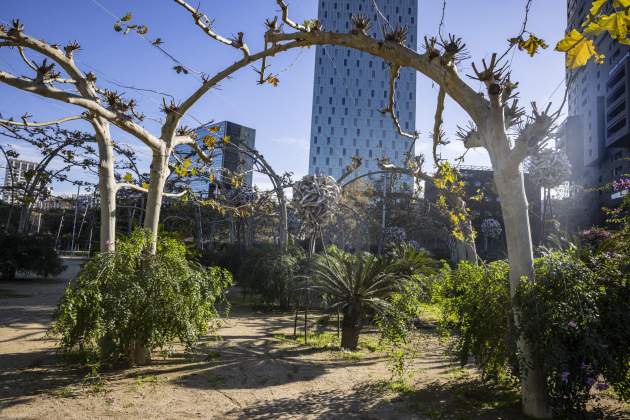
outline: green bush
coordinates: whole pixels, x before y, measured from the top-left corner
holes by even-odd
[[[302,268],[305,261],[305,255],[303,249],[291,246],[285,254],[273,244],[260,244],[248,251],[242,262],[237,278],[239,283],[246,291],[250,291],[258,295],[262,300],[264,304],[278,304],[285,310],[291,306],[297,277]]]
[[[454,332],[453,349],[462,365],[468,364],[471,354],[476,364],[481,368],[483,379],[500,378],[515,372],[515,343],[513,331],[508,278],[508,264],[502,260],[485,265],[476,265],[463,261],[455,270],[445,266],[435,279],[433,287],[433,299],[440,307],[442,312],[441,329],[446,332]]]
[[[569,251],[544,253],[535,263],[535,282],[523,281],[514,300],[521,312],[518,335],[512,322],[508,278],[508,268],[505,262],[477,266],[464,262],[456,269],[444,268],[436,278],[433,291],[435,301],[440,305],[443,316],[441,325],[453,333],[454,349],[462,364],[467,363],[471,354],[482,371],[484,378],[518,378],[516,339],[521,332],[530,344],[536,365],[541,366],[546,376],[549,395],[555,415],[562,418],[573,418],[582,414],[591,399],[610,386],[623,399],[630,398],[630,336],[630,286],[628,281],[627,258],[621,254],[607,253],[581,260],[580,254],[574,249]]]
[[[229,271],[218,268],[206,268],[188,260],[186,247],[180,240],[164,237],[159,238],[156,255],[149,254],[150,235],[139,229],[128,238],[118,241],[115,252],[98,254],[85,265],[75,282],[67,287],[55,313],[55,319],[51,332],[60,336],[60,348],[65,351],[78,351],[86,355],[95,356],[102,362],[127,362],[134,363],[143,360],[139,353],[167,347],[176,339],[190,348],[200,336],[208,331],[210,321],[218,316],[216,306],[223,296],[223,290],[231,284],[232,279]]]
[[[518,300],[522,313],[521,328],[532,347],[535,359],[545,370],[549,393],[556,416],[570,418],[584,412],[594,390],[605,390],[612,384],[620,397],[628,399],[630,386],[630,327],[627,321],[630,317],[630,292],[627,275],[621,269],[623,263],[612,254],[595,257],[588,264],[578,258],[571,252],[549,252],[536,261],[536,283],[523,282],[518,294]]]
[[[43,276],[48,276],[60,274],[63,270],[62,262],[54,248],[54,238],[46,235],[30,234],[12,234],[2,233],[0,236],[0,277],[7,280],[14,279],[17,271],[26,271]]]

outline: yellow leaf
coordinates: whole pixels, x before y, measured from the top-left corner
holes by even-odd
[[[628,33],[628,26],[630,22],[630,17],[624,12],[618,12],[610,15],[606,15],[602,16],[590,23],[584,31],[585,34],[599,35],[604,32],[608,32],[613,39],[620,40],[626,40]]]
[[[212,132],[216,133],[216,132],[220,131],[220,127],[218,126],[213,126],[211,127],[210,127],[209,131]]]
[[[564,39],[558,42],[555,49],[558,51],[566,53],[566,66],[571,69],[575,69],[583,66],[587,64],[589,60],[593,60],[599,64],[603,63],[605,56],[598,53],[592,40],[585,38],[580,32],[574,29],[566,35]]]
[[[216,146],[217,140],[214,136],[208,135],[206,136],[204,136],[202,140],[203,140],[204,144],[209,148],[213,148]]]
[[[521,50],[525,50],[529,55],[533,57],[539,50],[539,48],[545,49],[548,48],[548,45],[543,39],[539,38],[533,34],[530,34],[527,40],[520,40],[517,47]]]
[[[594,0],[591,7],[590,11],[590,15],[593,16],[597,14],[601,10],[602,6],[608,2],[608,0]]]
[[[182,163],[183,168],[187,170],[191,165],[192,162],[190,158],[186,158]]]
[[[142,188],[147,189],[148,191],[149,187],[149,184],[147,182],[143,182],[142,184]]]
[[[619,8],[624,8],[630,7],[630,0],[614,0],[613,5],[614,7]]]
[[[271,74],[267,77],[266,81],[270,84],[275,87],[277,87],[279,83],[280,82],[278,77],[272,74]]]
[[[132,183],[133,181],[133,177],[131,173],[127,172],[123,177],[123,181],[127,182],[128,183]]]
[[[231,140],[231,137],[227,135],[225,135],[222,140],[224,144],[229,144]]]

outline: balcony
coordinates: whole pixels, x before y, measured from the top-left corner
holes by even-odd
[[[606,132],[605,147],[630,147],[630,127],[628,123],[628,105],[630,102],[628,87],[628,76],[630,73],[630,60],[627,54],[609,71],[609,78],[607,82],[606,113],[605,122]]]

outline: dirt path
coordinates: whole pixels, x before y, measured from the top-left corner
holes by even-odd
[[[519,418],[517,409],[483,405],[487,395],[470,395],[470,387],[457,388],[470,378],[470,372],[453,367],[443,355],[442,347],[433,334],[427,332],[421,351],[413,366],[414,386],[404,398],[383,385],[390,377],[383,354],[367,350],[351,355],[328,349],[308,347],[277,339],[278,335],[293,332],[291,316],[258,313],[243,309],[236,311],[219,331],[222,341],[207,337],[194,354],[180,352],[164,358],[158,357],[150,367],[103,373],[95,378],[88,370],[64,362],[53,350],[54,342],[43,338],[53,310],[65,284],[52,281],[33,283],[0,283],[0,418],[205,418],[240,419],[317,418],[408,419],[470,417],[471,406],[481,418]]]

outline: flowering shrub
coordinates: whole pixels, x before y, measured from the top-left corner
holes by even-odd
[[[630,399],[630,277],[630,258],[619,250],[598,254],[586,253],[580,254],[574,250],[559,252],[548,252],[535,261],[535,282],[523,281],[514,302],[521,310],[519,332],[513,326],[508,280],[508,268],[505,262],[477,266],[464,262],[455,269],[444,268],[433,284],[433,300],[440,305],[443,316],[440,326],[453,334],[454,350],[462,365],[472,360],[480,367],[484,379],[518,378],[516,339],[521,332],[530,343],[536,364],[543,368],[553,409],[557,418],[578,418],[586,409],[587,403],[611,387],[617,396],[626,400]]]
[[[612,185],[613,189],[614,192],[621,191],[630,190],[630,178],[621,178],[620,180],[614,181]]]
[[[619,395],[627,397],[628,386],[630,382],[630,347],[630,330],[625,321],[630,315],[630,292],[617,263],[607,258],[595,257],[590,261],[581,261],[573,252],[549,252],[536,261],[536,282],[523,282],[517,296],[517,301],[521,309],[521,330],[531,345],[536,361],[546,372],[549,395],[556,416],[572,418],[585,411],[587,402],[600,391],[608,389],[610,383],[619,388]]]

